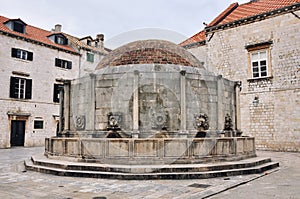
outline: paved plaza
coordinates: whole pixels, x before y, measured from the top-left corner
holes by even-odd
[[[262,157],[271,157],[273,161],[280,161],[280,167],[262,174],[206,179],[178,180],[148,180],[140,181],[130,180],[130,181],[106,179],[84,178],[57,176],[28,171],[24,170],[24,160],[29,158],[33,155],[42,154],[45,148],[41,147],[27,148],[20,147],[8,149],[0,149],[0,198],[6,199],[15,198],[33,198],[70,199],[85,198],[89,199],[142,198],[222,198],[285,198],[289,199],[300,198],[300,153],[269,152],[263,151],[258,151],[257,154]]]

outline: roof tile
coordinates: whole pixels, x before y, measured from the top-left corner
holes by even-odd
[[[257,15],[279,9],[288,6],[295,4],[300,3],[300,0],[259,0],[255,1],[251,1],[247,3],[239,5],[238,3],[234,3],[232,4],[227,8],[211,22],[208,26],[215,26],[224,24],[239,20],[245,18]],[[205,40],[205,30],[203,30],[191,37],[179,44],[182,46],[184,46]]]
[[[10,20],[14,20],[15,19],[11,19],[1,16],[0,17],[0,31],[4,32],[17,36],[27,39],[28,39],[48,45],[64,50],[70,51],[74,53],[76,53],[76,52],[72,47],[68,46],[60,45],[52,42],[48,37],[49,36],[54,33],[50,32],[52,31],[47,31],[30,25],[26,25],[26,33],[24,34],[14,31],[10,30],[5,24],[6,22]]]

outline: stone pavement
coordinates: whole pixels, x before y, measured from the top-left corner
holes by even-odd
[[[75,199],[79,198],[96,199],[104,198],[111,199],[120,198],[124,199],[129,198],[229,198],[300,198],[300,153],[267,152],[263,151],[257,151],[258,156],[266,157],[270,157],[275,161],[280,161],[280,168],[267,172],[269,173],[240,176],[236,176],[225,178],[181,180],[154,180],[140,181],[132,180],[128,181],[120,180],[69,177],[57,176],[28,171],[25,171],[23,161],[33,155],[42,154],[45,148],[41,147],[27,148],[20,147],[9,149],[0,149],[0,198],[34,198]]]

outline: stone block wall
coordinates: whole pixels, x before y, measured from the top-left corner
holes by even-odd
[[[200,59],[207,63],[203,64],[216,74],[220,74],[229,79],[235,81],[242,81],[241,102],[241,112],[242,130],[245,135],[255,136],[256,140],[257,148],[269,150],[288,151],[300,151],[300,104],[299,100],[300,84],[300,36],[299,31],[300,27],[299,18],[295,17],[292,13],[286,13],[262,20],[230,28],[217,30],[213,32],[208,33],[207,38],[211,38],[205,45],[188,50]],[[246,48],[247,45],[253,45],[265,42],[271,42],[269,59],[271,65],[268,78],[252,79],[251,74],[248,50]],[[259,100],[258,106],[254,106],[253,102],[255,98]],[[299,16],[300,10],[294,13]]]
[[[146,134],[163,131],[174,132],[178,132],[184,128],[189,132],[196,133],[195,122],[195,116],[201,114],[207,114],[210,126],[209,130],[215,133],[223,130],[225,121],[225,117],[228,113],[232,118],[234,128],[235,126],[235,83],[221,77],[214,76],[204,71],[200,72],[191,67],[185,67],[174,65],[158,65],[147,64],[143,65],[131,65],[105,68],[96,74],[94,78],[91,76],[72,81],[71,87],[70,124],[70,130],[74,132],[82,131],[82,133],[89,131],[93,132],[106,131],[108,126],[108,113],[121,115],[121,120],[119,126],[122,131],[129,132],[133,131],[134,94],[137,90],[138,95],[139,123],[139,131],[145,132],[140,135],[147,137]],[[86,126],[83,130],[76,127],[76,118],[81,116],[85,117]],[[187,116],[185,118],[186,124],[185,128],[181,124],[183,123],[182,118],[181,111],[185,111]],[[187,71],[184,75],[178,70],[180,68]],[[185,109],[182,108],[182,101],[185,101]]]
[[[99,139],[95,138],[91,139],[85,138],[46,138],[45,153],[48,157],[60,159],[74,160],[80,162],[96,162],[104,164],[119,164],[130,165],[149,164],[153,165],[158,164],[165,164],[200,163],[231,160],[239,160],[256,156],[254,138],[250,137],[241,137],[237,138],[182,138],[172,139],[168,138],[128,139]]]

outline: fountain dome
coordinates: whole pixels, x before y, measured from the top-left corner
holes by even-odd
[[[189,52],[183,48],[171,42],[162,40],[140,40],[142,41],[137,41],[129,43],[118,48],[109,53],[106,57],[103,58],[96,68],[98,70],[107,66],[112,66],[110,67],[123,65],[142,64],[170,64],[186,66],[199,67],[203,67],[200,61],[196,58]]]

